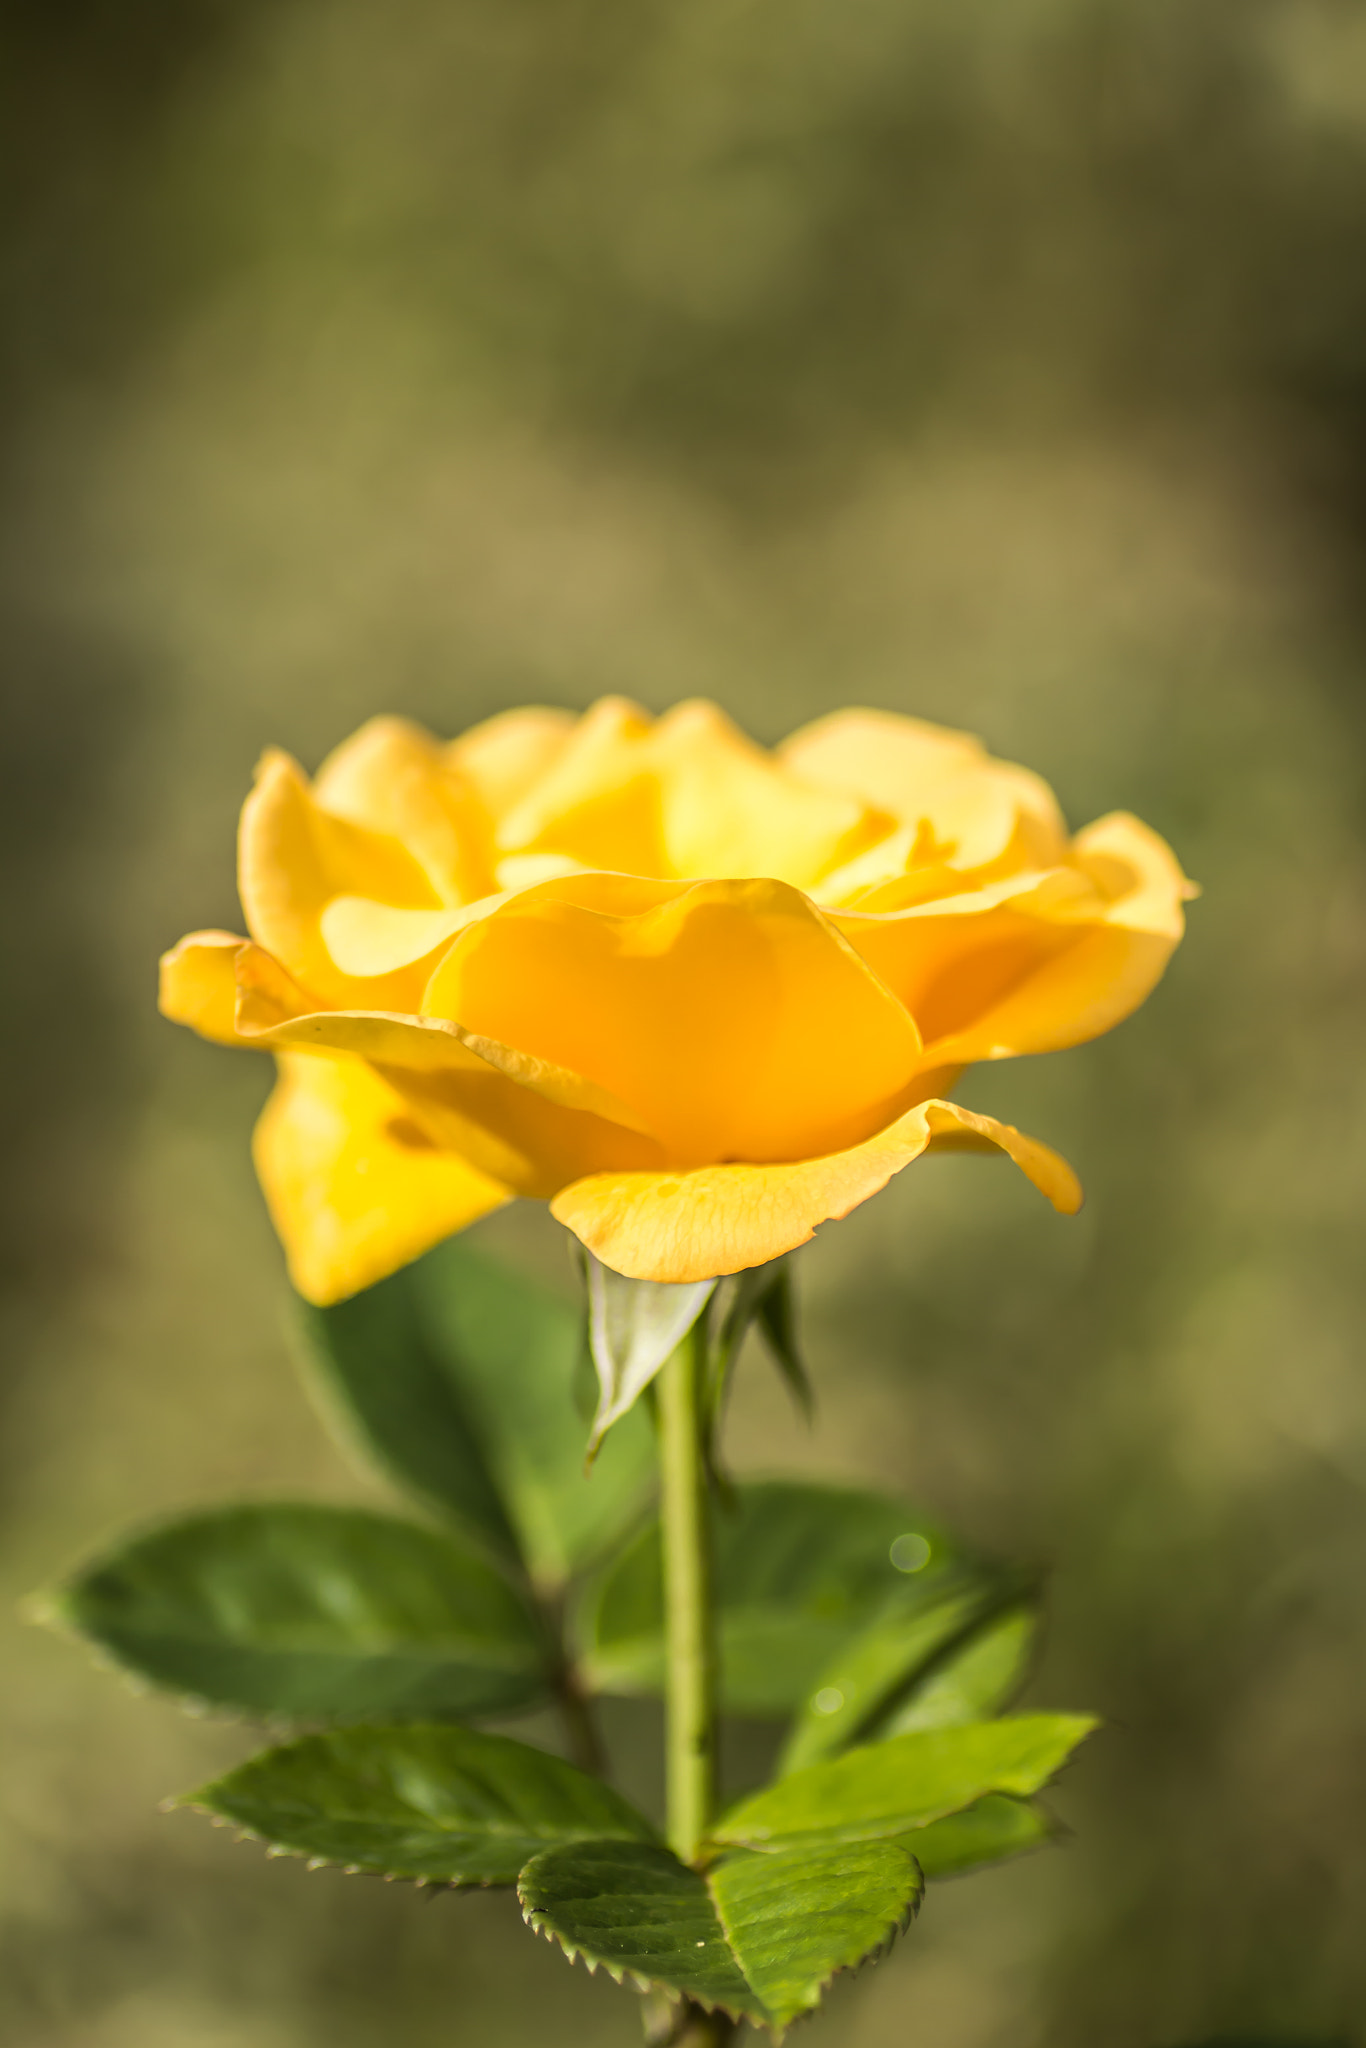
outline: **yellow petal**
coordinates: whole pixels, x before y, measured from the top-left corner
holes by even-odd
[[[473,727],[443,749],[444,759],[476,790],[487,815],[495,824],[551,769],[564,750],[576,724],[570,712],[537,706],[509,710]]]
[[[372,719],[327,758],[314,781],[313,798],[322,810],[399,842],[420,865],[439,901],[447,906],[470,902],[491,891],[491,825],[472,783],[449,761],[447,751],[420,727],[400,718],[383,716]]]
[[[229,1045],[240,1044],[235,1022],[237,990],[234,967],[237,954],[248,941],[217,929],[191,933],[161,957],[158,1008],[170,1020],[188,1026],[212,1042]]]
[[[675,707],[657,723],[649,744],[661,787],[661,823],[667,874],[690,877],[776,878],[806,890],[885,833],[890,821],[855,797],[811,786],[742,734],[714,704],[694,700]]]
[[[973,736],[885,712],[850,710],[831,715],[793,734],[777,751],[787,766],[810,782],[855,794],[921,834],[916,863],[939,859],[961,873],[981,876],[1055,864],[1066,852],[1066,827],[1052,793],[1042,779],[1027,769],[993,759]],[[868,854],[854,873],[833,875],[821,886],[822,901],[842,901],[878,875],[877,853]],[[889,862],[903,851],[889,842],[877,850]]]
[[[510,1191],[452,1154],[438,1150],[412,1120],[401,1097],[359,1061],[295,1053],[281,1058],[279,1080],[255,1129],[254,1158],[272,1219],[283,1243],[293,1284],[310,1301],[325,1306],[373,1284],[443,1239],[507,1202]]]
[[[1025,875],[964,897],[944,899],[893,913],[833,912],[832,920],[914,1015],[924,1037],[927,1062],[958,1064],[1073,1047],[1103,1033],[1138,1008],[1158,981],[1185,927],[1180,906],[1191,890],[1165,842],[1136,820],[1122,815],[1103,820],[1077,837],[1072,864],[1043,875]]]
[[[239,888],[251,936],[280,962],[290,975],[321,999],[361,1005],[367,996],[375,1007],[416,1007],[417,993],[400,976],[383,978],[379,986],[361,987],[335,963],[322,935],[321,918],[328,904],[337,896],[362,896],[401,908],[438,909],[441,901],[418,862],[393,838],[335,816],[319,808],[295,763],[277,751],[264,757],[256,786],[243,809],[239,840]]]
[[[657,722],[625,699],[603,699],[586,713],[549,772],[502,818],[498,837],[504,856],[556,856],[584,867],[670,878],[778,878],[805,889],[886,832],[891,822],[851,796],[810,786],[749,740],[712,704],[696,700],[677,706]]]
[[[492,895],[453,909],[402,909],[361,896],[339,896],[332,899],[320,915],[320,932],[329,954],[341,971],[352,978],[374,980],[422,963],[467,924],[498,906],[503,895]]]
[[[576,725],[553,763],[501,817],[496,838],[502,854],[554,853],[586,866],[654,877],[665,873],[658,784],[647,753],[652,724],[648,714],[622,698],[599,699]]]
[[[916,1070],[921,1046],[910,1017],[804,895],[778,881],[732,881],[669,885],[600,875],[553,882],[514,898],[456,938],[429,983],[423,1011],[582,1076],[621,1102],[677,1163],[804,1158],[855,1141],[877,1127]]]
[[[682,1283],[730,1274],[772,1260],[808,1241],[822,1222],[842,1218],[928,1149],[994,1149],[1008,1154],[1061,1213],[1074,1213],[1081,1203],[1081,1189],[1069,1165],[1047,1147],[1009,1127],[940,1099],[920,1104],[866,1142],[836,1155],[779,1165],[731,1164],[678,1173],[601,1174],[564,1189],[551,1203],[551,1210],[603,1263],[628,1277]]]
[[[464,1158],[517,1193],[544,1198],[580,1175],[613,1167],[640,1168],[664,1163],[658,1143],[631,1127],[630,1113],[583,1077],[468,1033],[443,1020],[340,1011],[289,1013],[272,991],[242,990],[237,1021],[244,1039],[279,1051],[344,1054],[364,1060],[402,1096],[411,1116],[438,1145]]]

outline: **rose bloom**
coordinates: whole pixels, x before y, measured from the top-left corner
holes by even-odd
[[[509,711],[445,745],[398,718],[375,718],[328,758],[312,785],[288,755],[268,752],[241,817],[238,884],[250,939],[212,930],[187,936],[162,960],[161,1009],[212,1040],[274,1052],[280,1077],[255,1133],[255,1162],[298,1289],[318,1304],[345,1298],[517,1195],[539,1197],[606,1265],[628,1276],[681,1283],[736,1272],[791,1251],[928,1150],[1004,1152],[1062,1212],[1080,1206],[1076,1176],[1047,1146],[945,1099],[970,1063],[1073,1046],[1108,1030],[1146,999],[1182,934],[1187,882],[1166,844],[1132,815],[1112,814],[1070,838],[1051,791],[1035,774],[990,758],[975,738],[889,713],[848,709],[801,729],[770,754],[751,743],[710,703],[686,702],[656,721],[631,703],[607,698],[579,718],[543,708]]]

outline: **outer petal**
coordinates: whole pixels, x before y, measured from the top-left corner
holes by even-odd
[[[186,1025],[213,1042],[230,1045],[241,1044],[234,1021],[237,992],[234,963],[241,948],[249,942],[235,935],[215,929],[191,933],[161,957],[158,1008],[169,1020]]]
[[[663,1163],[664,1155],[655,1140],[614,1119],[620,1105],[575,1074],[467,1033],[449,1022],[374,1013],[299,1010],[280,986],[276,967],[256,948],[239,961],[238,1023],[243,1039],[279,1051],[331,1052],[362,1059],[404,1099],[410,1116],[440,1148],[458,1154],[518,1194],[544,1198],[581,1175],[612,1168],[648,1168]]]
[[[939,1099],[918,1105],[876,1136],[842,1153],[781,1166],[723,1165],[682,1173],[600,1174],[568,1187],[551,1202],[551,1211],[606,1265],[631,1278],[684,1283],[730,1274],[772,1260],[808,1241],[820,1223],[841,1218],[880,1190],[890,1178],[930,1148],[1000,1150],[1012,1158],[1061,1213],[1075,1213],[1082,1193],[1071,1167],[1047,1147],[1009,1127]]]
[[[806,897],[779,881],[735,881],[662,886],[600,875],[530,889],[458,936],[428,986],[423,1011],[575,1073],[610,1093],[675,1161],[798,1159],[833,1150],[877,1129],[918,1068],[920,1041],[908,1015]]]
[[[510,1190],[477,1171],[461,1157],[437,1149],[408,1115],[403,1100],[360,1061],[289,1053],[280,1060],[280,1078],[257,1124],[253,1147],[255,1162],[274,1225],[284,1245],[293,1285],[309,1300],[323,1306],[369,1286],[510,1199]]]
[[[1077,836],[1073,864],[1043,877],[1022,877],[1017,889],[1003,883],[972,897],[943,900],[885,916],[837,913],[834,920],[916,1016],[926,1043],[926,1060],[956,1064],[1066,1048],[1098,1036],[1137,1009],[1158,981],[1184,929],[1182,902],[1193,893],[1165,842],[1135,819],[1118,813]]]
[[[389,976],[368,985],[342,973],[325,944],[320,922],[327,905],[337,896],[359,896],[409,909],[440,909],[441,902],[419,863],[393,838],[332,815],[318,806],[295,762],[274,751],[264,756],[256,786],[243,809],[239,839],[239,889],[251,936],[280,961],[290,975],[325,1001],[384,1007],[416,1007],[421,982],[411,988],[403,976]]]
[[[472,783],[451,764],[445,749],[417,725],[396,717],[373,718],[327,758],[314,781],[313,797],[323,811],[399,841],[420,865],[441,904],[467,904],[492,890],[491,825]]]

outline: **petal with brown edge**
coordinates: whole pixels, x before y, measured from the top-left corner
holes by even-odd
[[[843,1218],[928,1149],[998,1150],[1010,1157],[1061,1213],[1074,1213],[1081,1203],[1081,1188],[1071,1168],[1050,1148],[996,1121],[938,1099],[920,1104],[876,1136],[840,1154],[782,1165],[729,1164],[686,1172],[599,1174],[564,1189],[551,1203],[551,1210],[604,1264],[628,1277],[675,1283],[697,1282],[761,1265],[810,1240],[820,1223]]]
[[[515,897],[455,939],[429,983],[423,1013],[455,1019],[466,1029],[581,1075],[627,1106],[638,1126],[653,1133],[674,1162],[798,1159],[840,1149],[877,1129],[917,1068],[921,1044],[909,1015],[807,897],[782,882],[757,880],[644,885],[656,898],[643,908],[638,880],[597,875],[549,883]]]
[[[512,1192],[455,1154],[440,1150],[412,1120],[401,1096],[360,1061],[295,1053],[281,1057],[279,1079],[256,1126],[252,1152],[270,1213],[284,1247],[292,1283],[308,1301],[325,1306],[371,1285],[509,1200]]]

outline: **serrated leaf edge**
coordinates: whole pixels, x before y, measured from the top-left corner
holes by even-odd
[[[645,1978],[635,1971],[616,1967],[606,1957],[594,1957],[538,1917],[538,1909],[527,1906],[522,1893],[522,1872],[517,1881],[518,1902],[527,1928],[560,1948],[572,1965],[582,1960],[591,1977],[600,1967],[620,1987],[629,1982],[642,1996],[656,1991],[672,1998],[683,1996],[709,2013],[720,2013],[734,2022],[766,2030],[775,2044],[781,2044],[792,2025],[816,2012],[832,1983],[840,1976],[857,1973],[883,1960],[914,1922],[925,1895],[928,1881],[912,1851],[897,1843],[918,1877],[918,1886],[903,1915],[877,1944],[854,1964],[837,1965],[818,1981],[816,2000],[788,2021],[756,2018],[753,2014],[697,1992],[682,1994],[662,1980]],[[706,1870],[700,1872],[732,1958],[737,1957],[731,1934]],[[729,1853],[753,1854],[747,1849]],[[600,1840],[620,1838],[596,1837]]]

